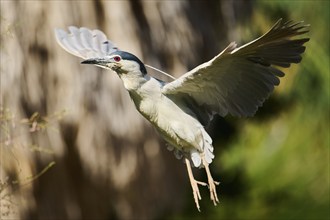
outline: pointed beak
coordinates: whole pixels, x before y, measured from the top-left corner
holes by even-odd
[[[109,62],[107,61],[103,58],[90,58],[92,59],[87,59],[81,62],[81,64],[90,64],[103,65]]]

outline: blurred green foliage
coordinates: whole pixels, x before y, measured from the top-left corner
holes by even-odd
[[[330,219],[329,188],[329,84],[329,20],[330,1],[256,1],[251,21],[242,24],[242,33],[246,33],[245,29],[249,28],[253,31],[260,27],[264,33],[277,20],[281,17],[285,20],[304,21],[310,25],[310,32],[304,36],[310,37],[310,41],[306,45],[306,51],[300,64],[284,70],[286,74],[272,96],[257,113],[254,118],[244,119],[224,119],[234,123],[237,131],[228,143],[215,140],[217,159],[211,168],[221,182],[218,190],[220,197],[220,205],[214,208],[208,198],[206,189],[202,189],[203,199],[201,203],[202,214],[187,207],[186,213],[172,218],[177,219],[186,219],[187,215],[191,219]],[[252,39],[251,36],[243,36],[242,39]],[[191,207],[195,206],[191,202]]]

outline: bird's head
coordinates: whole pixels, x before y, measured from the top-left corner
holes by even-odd
[[[123,51],[119,51],[119,50],[112,53],[111,54],[101,58],[93,58],[82,61],[82,64],[93,64],[103,68],[110,69],[114,71],[120,76],[124,74],[141,74],[142,77],[147,74],[147,72],[145,66],[141,61],[141,60],[134,55],[130,53]]]

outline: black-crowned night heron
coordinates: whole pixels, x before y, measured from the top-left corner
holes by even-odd
[[[291,63],[299,63],[305,48],[303,44],[309,40],[308,38],[292,39],[294,37],[308,32],[302,22],[295,23],[291,22],[284,23],[280,19],[266,34],[251,42],[237,48],[235,43],[231,43],[219,54],[209,61],[198,66],[172,82],[166,83],[152,77],[147,73],[146,66],[133,54],[119,50],[112,42],[108,40],[104,33],[98,30],[90,30],[86,28],[69,27],[70,34],[60,29],[55,30],[57,42],[67,51],[72,54],[85,59],[82,63],[87,64],[92,64],[115,71],[123,82],[138,111],[156,128],[164,139],[169,143],[177,158],[183,158],[186,164],[195,202],[198,210],[200,210],[199,204],[200,196],[198,185],[208,185],[211,199],[215,206],[218,202],[216,187],[219,183],[214,181],[209,169],[209,165],[214,158],[212,140],[204,128],[212,118],[214,114],[240,116],[253,116],[273,90],[280,82],[279,78],[285,74],[274,66],[289,67]],[[204,167],[208,178],[208,184],[194,180],[191,167],[191,161],[195,167]]]

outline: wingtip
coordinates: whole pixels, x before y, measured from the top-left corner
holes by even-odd
[[[64,33],[66,32],[62,29],[58,28],[54,28],[54,32],[56,41],[60,44],[61,44],[61,38],[63,37],[63,33]]]

